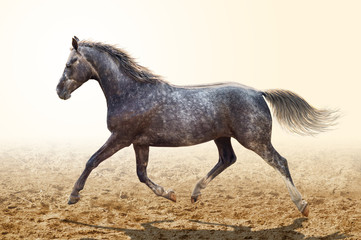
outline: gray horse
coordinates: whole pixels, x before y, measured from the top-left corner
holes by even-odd
[[[68,203],[73,204],[79,201],[80,197],[79,193],[83,188],[88,177],[92,170],[119,150],[132,144],[134,148],[136,157],[137,174],[140,181],[144,183],[157,195],[176,201],[175,193],[171,190],[166,190],[149,179],[147,175],[147,169],[150,146],[174,147],[194,145],[214,140],[219,152],[219,161],[209,173],[197,183],[191,196],[191,201],[195,203],[201,194],[201,190],[205,188],[211,180],[236,161],[236,157],[231,145],[231,137],[235,138],[240,144],[256,153],[281,174],[289,191],[292,200],[303,215],[308,216],[308,205],[294,185],[288,167],[287,160],[280,155],[274,148],[271,143],[272,118],[265,99],[270,103],[279,122],[290,130],[299,134],[311,135],[326,130],[333,125],[338,116],[336,111],[314,109],[303,99],[290,91],[280,90],[259,91],[237,83],[222,83],[209,85],[187,86],[176,86],[166,82],[146,68],[139,65],[125,52],[113,46],[96,42],[80,41],[75,36],[72,40],[72,49],[64,71],[57,88],[58,97],[65,100],[70,98],[72,92],[90,79],[98,81],[106,99],[108,109],[107,118],[107,125],[111,135],[104,145],[89,159],[83,172],[75,184]]]

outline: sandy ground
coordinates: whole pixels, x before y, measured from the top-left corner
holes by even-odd
[[[258,156],[236,144],[233,144],[239,160],[214,180],[203,192],[201,200],[195,204],[190,203],[190,195],[197,181],[207,173],[217,161],[217,151],[213,142],[186,148],[151,148],[148,174],[152,180],[168,189],[172,188],[177,193],[177,204],[156,196],[143,184],[138,181],[135,170],[135,159],[132,147],[124,149],[103,163],[91,174],[83,191],[81,201],[75,205],[67,206],[67,199],[74,183],[82,171],[86,161],[97,148],[92,146],[85,147],[53,145],[45,147],[1,147],[0,152],[0,239],[202,239],[361,239],[361,148],[301,146],[297,145],[277,146],[278,151],[287,158],[294,181],[296,185],[310,205],[310,215],[308,219],[301,216],[291,201],[281,177]]]

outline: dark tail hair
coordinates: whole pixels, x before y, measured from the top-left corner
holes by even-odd
[[[336,121],[340,116],[337,110],[317,109],[308,104],[303,98],[292,92],[287,90],[267,90],[262,93],[265,98],[270,104],[273,109],[274,114],[282,126],[288,130],[294,133],[301,135],[312,135],[329,130],[332,126],[336,125]]]

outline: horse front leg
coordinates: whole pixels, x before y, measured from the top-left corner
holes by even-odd
[[[145,146],[137,145],[133,144],[136,156],[137,174],[140,181],[141,182],[146,184],[157,196],[161,196],[172,201],[176,202],[176,196],[173,190],[169,190],[167,191],[161,186],[156,184],[149,179],[147,175],[147,168],[149,156],[149,146]]]
[[[84,187],[86,181],[88,177],[92,170],[96,168],[101,162],[105,160],[111,156],[119,150],[125,147],[130,145],[130,143],[124,143],[120,141],[117,134],[113,133],[107,141],[97,152],[93,154],[86,164],[86,166],[84,170],[75,184],[69,198],[68,204],[73,204],[77,203],[80,199],[79,191],[81,191]]]

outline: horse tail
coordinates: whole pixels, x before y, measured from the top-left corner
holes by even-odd
[[[296,133],[300,135],[314,135],[318,133],[331,129],[329,128],[336,125],[336,121],[339,117],[339,114],[337,110],[320,109],[316,109],[306,102],[303,98],[292,92],[287,90],[279,90],[268,90],[261,93],[270,104],[273,109],[274,114],[280,123],[282,127],[283,127],[291,132]]]

